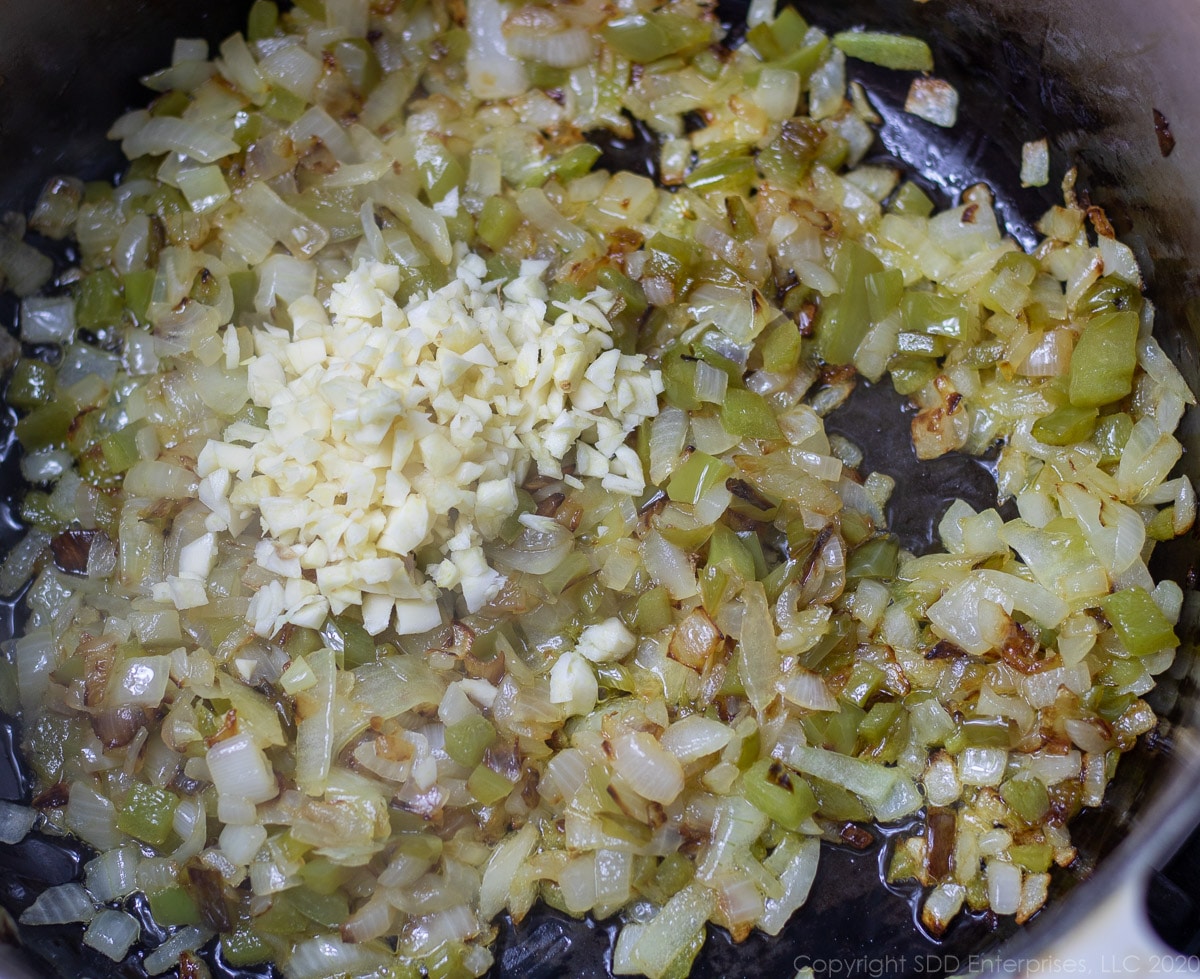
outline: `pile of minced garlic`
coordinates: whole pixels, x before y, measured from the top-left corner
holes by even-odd
[[[254,594],[249,615],[259,635],[272,635],[286,623],[317,628],[327,615],[360,604],[366,631],[378,635],[392,622],[399,635],[424,632],[439,625],[438,589],[460,588],[469,611],[476,611],[499,592],[504,576],[489,566],[482,547],[518,509],[517,490],[532,471],[576,485],[579,476],[597,477],[607,490],[637,496],[645,490],[641,463],[625,439],[641,422],[657,413],[662,381],[640,355],[625,355],[614,347],[607,315],[613,297],[600,289],[584,299],[551,303],[542,279],[546,263],[526,261],[511,282],[487,282],[484,259],[468,254],[449,284],[400,308],[393,298],[399,287],[399,268],[365,260],[334,288],[326,306],[310,295],[289,303],[292,332],[269,326],[255,333],[255,354],[246,362],[250,399],[268,412],[266,428],[237,422],[204,448],[199,458],[200,498],[212,511],[207,528],[240,533],[258,513],[266,536],[255,551],[258,563],[281,577]],[[445,556],[423,576],[410,557],[431,544]],[[574,476],[562,472],[568,456],[574,460]]]

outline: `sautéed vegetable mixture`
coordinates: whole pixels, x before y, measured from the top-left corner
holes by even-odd
[[[840,841],[848,824],[912,822],[890,853],[889,878],[921,882],[923,927],[939,936],[964,909],[1028,919],[1044,904],[1052,868],[1073,862],[1070,818],[1101,801],[1121,755],[1157,723],[1143,696],[1175,658],[1181,589],[1146,570],[1155,543],[1189,531],[1196,505],[1173,432],[1193,396],[1156,342],[1137,264],[1099,210],[1077,204],[1069,177],[1030,254],[1001,232],[988,188],[976,185],[945,211],[894,168],[863,164],[879,120],[861,86],[847,84],[847,57],[913,74],[909,111],[952,126],[957,102],[921,40],[860,31],[830,37],[791,9],[753,2],[744,39],[731,46],[707,3],[300,0],[289,11],[255,0],[246,31],[219,44],[179,39],[171,66],[144,79],[156,97],[112,125],[130,166],[114,184],[51,179],[27,223],[40,236],[77,242],[72,265],[60,275],[10,221],[0,245],[0,276],[20,300],[19,339],[4,342],[28,530],[0,568],[0,591],[23,594],[28,624],[0,662],[3,709],[19,716],[37,785],[33,808],[2,804],[3,838],[72,833],[96,849],[82,881],[49,889],[23,914],[25,924],[84,922],[83,942],[120,961],[141,938],[123,900],[139,892],[169,937],[141,959],[151,975],[190,965],[217,936],[226,964],[276,963],[287,978],[483,976],[501,911],[519,920],[537,900],[575,915],[622,916],[612,971],[658,978],[686,976],[712,922],[741,940],[755,928],[776,935],[807,898],[823,840]],[[998,511],[954,503],[940,520],[938,553],[908,554],[885,525],[891,478],[863,470],[861,451],[823,426],[860,380],[891,384],[915,404],[910,430],[918,458],[997,449]],[[589,133],[653,137],[644,172],[606,169]]]

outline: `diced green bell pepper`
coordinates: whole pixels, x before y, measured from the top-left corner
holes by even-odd
[[[927,43],[915,37],[878,32],[860,31],[845,31],[832,36],[833,44],[850,57],[895,70],[931,71],[934,66],[932,53]]]
[[[668,497],[678,503],[694,504],[713,486],[727,479],[733,472],[733,468],[715,457],[697,450],[692,452],[684,462],[672,475],[666,487]]]
[[[1179,646],[1179,639],[1171,624],[1147,591],[1138,585],[1107,595],[1100,603],[1106,617],[1113,627],[1125,648],[1132,656],[1142,657],[1166,648]]]
[[[745,798],[755,807],[788,830],[796,831],[817,809],[817,800],[810,787],[797,773],[788,771],[781,763],[767,757],[754,763],[742,774]]]
[[[484,805],[494,805],[509,795],[514,787],[512,783],[502,775],[481,764],[472,772],[467,781],[467,789],[477,801]]]
[[[472,769],[480,764],[487,749],[496,739],[496,728],[480,714],[473,714],[445,728],[445,751],[456,763]]]
[[[1096,428],[1097,408],[1084,408],[1073,405],[1064,405],[1036,421],[1032,429],[1033,436],[1039,441],[1051,445],[1064,446],[1087,440]]]
[[[54,366],[38,360],[23,357],[15,366],[9,380],[6,395],[9,404],[21,411],[28,411],[48,403],[53,397],[57,372]]]
[[[726,391],[725,399],[720,408],[720,417],[722,425],[729,434],[745,438],[768,439],[779,439],[783,437],[774,410],[766,399],[756,393],[740,388],[731,388]]]
[[[1080,407],[1099,407],[1122,399],[1131,392],[1134,372],[1136,365],[1136,344],[1139,327],[1138,315],[1132,311],[1096,314],[1086,324],[1075,346],[1071,359],[1069,377],[1069,396],[1071,404]]]
[[[129,835],[155,846],[162,846],[170,836],[174,814],[179,802],[178,798],[169,791],[135,781],[130,787],[122,803],[118,808],[117,819],[118,828]]]
[[[842,287],[841,293],[831,298],[823,305],[816,326],[818,348],[823,358],[829,363],[837,365],[850,363],[871,324],[866,281],[868,275],[884,271],[882,264],[876,256],[857,243],[847,239],[840,244],[833,266],[833,274]]]

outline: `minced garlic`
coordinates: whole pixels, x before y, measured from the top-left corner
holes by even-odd
[[[327,308],[312,295],[296,299],[287,306],[294,329],[263,328],[255,337],[255,355],[247,361],[250,397],[268,411],[265,429],[239,422],[205,447],[199,459],[200,497],[212,509],[208,529],[241,532],[258,512],[266,538],[256,550],[257,562],[282,580],[257,592],[249,611],[257,632],[268,636],[289,622],[306,626],[360,604],[366,629],[376,635],[393,622],[400,635],[427,631],[440,623],[439,589],[459,588],[469,611],[475,611],[498,593],[504,578],[488,565],[482,546],[518,508],[517,489],[532,471],[576,485],[580,476],[598,478],[607,490],[637,496],[645,489],[640,459],[624,442],[635,426],[656,413],[662,378],[640,357],[615,350],[606,316],[613,298],[601,289],[584,299],[551,305],[542,277],[546,263],[524,262],[519,276],[506,283],[487,283],[485,261],[469,254],[449,284],[400,308],[393,298],[399,287],[398,267],[365,261],[333,288]],[[444,555],[424,578],[411,556],[431,544]],[[576,475],[562,471],[571,455]]]

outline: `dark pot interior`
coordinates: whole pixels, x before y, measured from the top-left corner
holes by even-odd
[[[1200,327],[1200,279],[1188,258],[1200,243],[1200,84],[1190,66],[1200,37],[1200,7],[1191,0],[1159,0],[1151,6],[1118,0],[1003,0],[920,4],[907,0],[809,0],[798,5],[809,19],[831,29],[862,25],[917,34],[932,41],[938,74],[954,83],[963,97],[958,126],[946,132],[901,113],[908,77],[853,64],[885,119],[877,154],[903,162],[948,204],[963,188],[982,180],[994,188],[1008,231],[1025,245],[1033,241],[1032,222],[1060,196],[1056,187],[1021,189],[1017,178],[1022,141],[1051,137],[1053,184],[1074,164],[1082,187],[1138,253],[1160,312],[1157,332],[1195,390],[1200,388],[1196,335]],[[937,943],[914,924],[914,891],[886,891],[879,881],[885,834],[867,852],[827,849],[809,903],[776,940],[756,935],[737,947],[716,931],[693,974],[716,977],[789,975],[815,958],[873,962],[887,974],[954,972],[974,954],[1001,947],[1038,948],[1100,900],[1110,881],[1146,860],[1165,861],[1191,817],[1184,801],[1197,769],[1195,687],[1191,679],[1196,623],[1196,597],[1190,590],[1181,631],[1186,643],[1178,665],[1151,696],[1164,721],[1159,730],[1124,759],[1104,808],[1083,814],[1073,831],[1081,854],[1076,866],[1056,876],[1052,906],[1014,940],[1012,922],[964,917]],[[135,78],[170,61],[171,37],[202,35],[216,42],[243,24],[244,1],[180,5],[164,0],[6,0],[0,21],[0,210],[28,209],[49,174],[111,175],[119,165],[118,151],[102,137],[109,120],[146,97]],[[957,458],[919,465],[912,454],[898,399],[888,390],[867,391],[829,423],[863,445],[867,466],[892,473],[906,490],[894,506],[893,527],[913,547],[923,546],[947,502],[958,494],[983,507],[994,504],[994,485],[979,462]],[[613,929],[539,910],[519,928],[502,927],[494,974],[498,977],[604,976]],[[0,902],[17,914],[43,886],[68,880],[78,868],[78,851],[35,835],[16,847],[0,847]],[[22,936],[37,975],[134,975],[137,966],[81,956],[77,929],[33,929]],[[1193,537],[1161,548],[1157,571],[1192,586],[1196,548]],[[0,754],[4,798],[28,797],[9,744]],[[1184,422],[1185,468],[1195,477],[1200,434],[1194,411]],[[1164,158],[1153,118],[1161,111],[1177,143],[1173,154]],[[721,6],[722,17],[736,24],[745,8],[732,1]],[[14,492],[10,465],[2,495]]]

